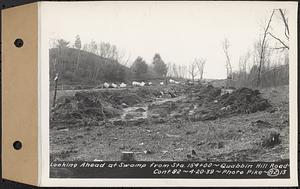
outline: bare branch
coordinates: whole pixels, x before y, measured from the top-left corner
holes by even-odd
[[[283,21],[285,25],[286,31],[287,29],[287,33],[289,36],[289,28],[288,24],[287,19],[284,14],[282,10],[283,9],[279,9],[279,11],[281,15]]]
[[[273,33],[268,32],[267,34],[268,34],[281,43],[285,48],[289,49],[289,46],[288,46],[281,40],[272,34]]]
[[[226,57],[226,65],[227,75],[227,79],[229,79],[232,75],[232,69],[230,57],[229,52],[229,46],[230,46],[229,42],[227,38],[225,38],[222,44],[223,50]]]
[[[131,55],[129,55],[127,59],[120,62],[122,64],[125,66],[128,66],[128,64],[131,59]]]
[[[285,33],[284,33],[287,39],[289,40],[289,35],[287,33],[287,28],[285,26]]]
[[[197,66],[195,61],[191,63],[189,67],[189,70],[186,71],[191,75],[192,81],[194,83],[196,77],[199,73],[197,69]]]
[[[277,50],[286,49],[286,47],[275,47],[277,48],[273,48],[271,49]]]

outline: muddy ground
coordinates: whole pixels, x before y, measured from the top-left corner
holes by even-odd
[[[71,91],[59,91],[55,108],[50,109],[50,160],[117,161],[123,159],[125,154],[129,152],[133,153],[134,159],[139,161],[276,161],[288,159],[289,128],[288,107],[288,85],[271,89],[253,90],[246,88],[227,90],[205,85],[170,85],[166,86],[155,86],[139,88]]]

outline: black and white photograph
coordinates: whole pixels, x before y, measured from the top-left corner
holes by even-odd
[[[290,45],[296,34],[291,32],[289,12],[287,8],[274,5],[264,6],[242,3],[224,3],[220,5],[216,2],[205,3],[201,2],[104,2],[85,3],[81,2],[58,6],[48,6],[44,9],[49,12],[53,9],[55,13],[46,18],[49,38],[47,37],[49,62],[49,163],[62,162],[157,162],[173,162],[286,162],[290,162],[290,137],[291,127],[298,127],[290,124],[290,65],[294,66],[298,63],[290,60]]]

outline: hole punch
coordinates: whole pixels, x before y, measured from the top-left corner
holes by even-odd
[[[16,150],[20,150],[22,147],[22,143],[19,141],[15,141],[13,144],[14,149]]]
[[[14,43],[16,47],[21,48],[24,44],[23,40],[19,38],[17,39],[16,39]]]

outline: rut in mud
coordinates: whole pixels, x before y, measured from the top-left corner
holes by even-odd
[[[166,103],[170,103],[171,102],[173,103],[182,99],[186,97],[184,96],[180,96],[178,97],[172,98],[158,99],[152,102],[148,102],[143,104],[138,104],[135,106],[131,107],[123,108],[123,111],[120,117],[115,118],[108,120],[114,125],[123,125],[134,124],[145,123],[151,121],[151,118],[157,118],[163,115],[158,115],[152,112],[149,108]]]

